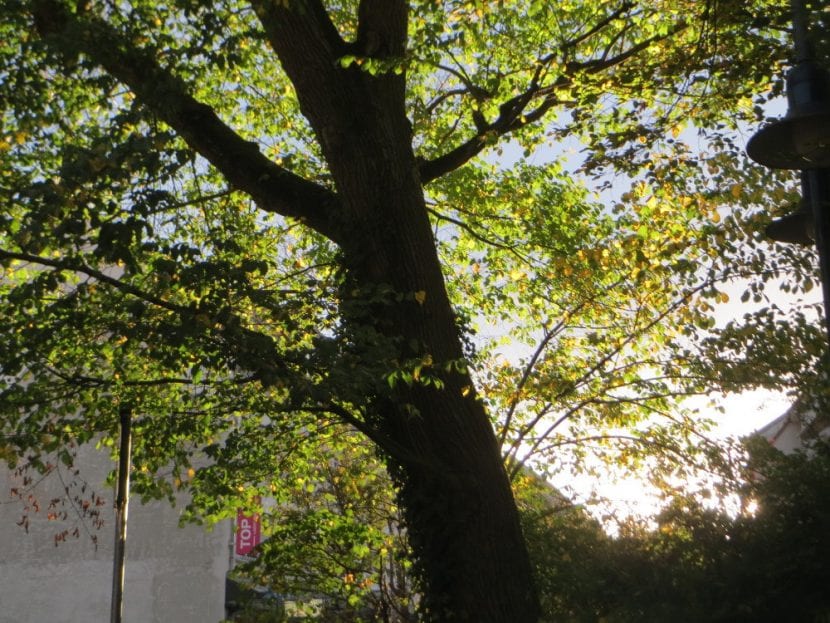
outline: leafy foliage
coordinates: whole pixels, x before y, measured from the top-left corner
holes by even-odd
[[[551,472],[589,469],[592,453],[621,465],[679,472],[716,456],[681,403],[686,396],[758,386],[793,390],[811,379],[822,350],[813,308],[806,304],[788,314],[770,304],[765,288],[773,284],[801,296],[817,281],[811,255],[760,241],[769,205],[793,198],[791,181],[747,163],[736,134],[763,119],[767,104],[781,94],[788,16],[784,2],[537,2],[465,0],[394,2],[394,8],[367,0],[263,2],[83,2],[3,0],[0,27],[0,202],[0,303],[6,329],[0,337],[0,457],[46,469],[46,453],[94,440],[113,445],[119,404],[135,411],[135,487],[146,495],[169,495],[175,485],[193,489],[193,517],[221,518],[252,499],[273,474],[314,471],[310,452],[338,422],[361,432],[380,448],[406,497],[423,469],[438,483],[456,483],[442,465],[460,455],[452,445],[473,446],[418,422],[453,423],[486,405],[514,478],[525,460]],[[712,313],[735,278],[747,284],[744,300],[761,306],[738,321],[719,327]],[[310,506],[293,527],[314,531],[326,521]],[[406,506],[410,523],[425,515],[431,502]]]
[[[828,517],[827,496],[828,445],[821,441],[808,452],[785,456],[761,439],[753,439],[749,446],[752,458],[747,467],[753,477],[745,482],[741,495],[745,509],[736,517],[704,506],[699,499],[689,496],[678,497],[657,519],[656,529],[630,528],[615,538],[609,537],[577,509],[567,507],[540,509],[526,513],[526,529],[535,561],[546,615],[550,621],[778,621],[782,620],[825,621],[830,608],[825,591]]]
[[[294,460],[277,474],[262,476],[263,493],[268,493],[267,503],[261,514],[265,538],[252,561],[237,568],[236,573],[269,587],[279,594],[309,599],[315,597],[324,598],[324,610],[332,620],[357,620],[414,621],[417,599],[410,572],[410,555],[403,530],[403,521],[394,501],[391,483],[373,449],[364,442],[354,442],[354,435],[337,428],[308,444],[300,451],[309,453],[306,461]],[[193,483],[194,489],[210,499],[213,492],[210,483],[201,480]]]

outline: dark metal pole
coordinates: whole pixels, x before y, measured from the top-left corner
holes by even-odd
[[[793,17],[793,40],[796,59],[796,63],[813,59],[811,49],[809,43],[809,22],[808,13],[805,5],[802,0],[791,0],[791,9]]]
[[[123,594],[125,571],[125,557],[129,492],[129,476],[131,460],[131,408],[124,406],[119,410],[120,422],[120,439],[118,476],[115,506],[116,516],[113,573],[110,623],[121,623],[123,608]]]
[[[828,342],[830,342],[830,169],[814,169],[805,171],[814,221],[816,244],[819,256],[820,272],[824,304],[824,317],[825,325],[828,335]]]

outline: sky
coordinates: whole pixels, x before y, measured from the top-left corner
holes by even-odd
[[[783,393],[761,389],[756,389],[738,394],[701,396],[687,400],[685,406],[698,411],[701,418],[712,419],[716,424],[710,435],[717,439],[740,438],[751,434],[785,413],[793,402],[793,398]],[[591,513],[603,522],[609,532],[615,532],[614,521],[608,521],[608,515],[652,516],[659,507],[657,496],[652,486],[636,476],[616,478],[611,474],[600,483],[593,479],[565,474],[560,478],[553,478],[553,484],[561,489],[574,489],[577,501],[588,502],[586,506]],[[765,291],[769,299],[760,304],[740,302],[745,282],[735,282],[723,288],[729,296],[728,302],[714,304],[716,322],[720,326],[765,305],[774,304],[784,310],[799,302],[795,296],[784,293],[772,286]],[[575,140],[573,145],[566,144],[540,150],[531,158],[539,165],[564,153],[568,162],[566,168],[577,170],[581,161],[580,146]],[[598,199],[612,206],[628,188],[631,179],[612,179],[610,188],[601,192]],[[499,167],[508,167],[519,158],[520,149],[508,144],[496,160]],[[787,104],[783,97],[768,104],[768,116],[781,117],[786,114]],[[694,127],[692,123],[683,132],[680,139],[705,150]],[[816,288],[801,303],[821,303],[821,288]],[[608,500],[608,505],[590,503],[595,494]],[[742,134],[747,137],[753,134],[754,128],[742,128]],[[518,350],[512,353],[517,357],[522,354]],[[511,358],[510,347],[505,355]]]
[[[619,532],[619,521],[630,517],[644,519],[651,528],[656,525],[651,518],[661,509],[661,501],[657,491],[647,480],[636,475],[616,476],[610,473],[600,481],[592,478],[563,474],[552,479],[552,484],[558,488],[572,491],[574,502],[584,505],[589,514],[600,521],[608,534],[615,535]],[[717,425],[710,436],[724,440],[730,437],[743,437],[751,434],[787,411],[793,400],[782,394],[765,390],[754,390],[739,394],[713,397],[725,410],[722,414],[707,406],[707,398],[701,397],[687,401],[689,406],[700,407],[702,416],[716,420]],[[727,502],[724,507],[728,509],[738,506]]]

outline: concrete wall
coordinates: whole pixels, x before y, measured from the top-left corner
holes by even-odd
[[[28,533],[15,523],[23,516],[28,494],[21,500],[9,494],[12,487],[23,488],[22,480],[0,463],[0,623],[81,623],[109,621],[113,563],[114,514],[112,489],[102,482],[113,465],[106,453],[84,448],[75,462],[88,486],[85,495],[92,489],[107,502],[99,508],[105,525],[97,530],[88,519],[84,522],[91,533],[97,536],[97,549],[69,505],[59,509],[69,511],[68,519],[48,519],[50,499],[65,497],[64,488],[69,483],[71,492],[79,492],[80,480],[63,468],[44,479],[31,492],[41,509],[36,512],[30,505]],[[180,508],[171,507],[167,502],[155,502],[142,506],[137,498],[132,498],[129,510],[123,623],[217,623],[223,619],[225,575],[228,569],[231,526],[228,521],[209,531],[197,526],[178,527]],[[69,536],[55,546],[55,535],[76,527],[80,528],[80,538]]]

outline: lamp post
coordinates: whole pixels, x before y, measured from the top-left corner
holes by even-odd
[[[121,623],[123,612],[123,592],[124,586],[128,507],[129,497],[129,475],[131,467],[131,432],[132,414],[130,406],[122,406],[119,411],[120,425],[120,440],[118,473],[115,508],[116,513],[112,587],[110,623]]]
[[[793,34],[796,63],[787,76],[788,113],[785,118],[774,122],[758,131],[747,144],[747,154],[755,161],[771,168],[802,170],[802,200],[796,212],[772,222],[766,233],[774,240],[804,244],[814,241],[818,251],[825,313],[825,324],[830,344],[830,77],[827,70],[816,62],[809,39],[809,15],[804,0],[792,0]]]

